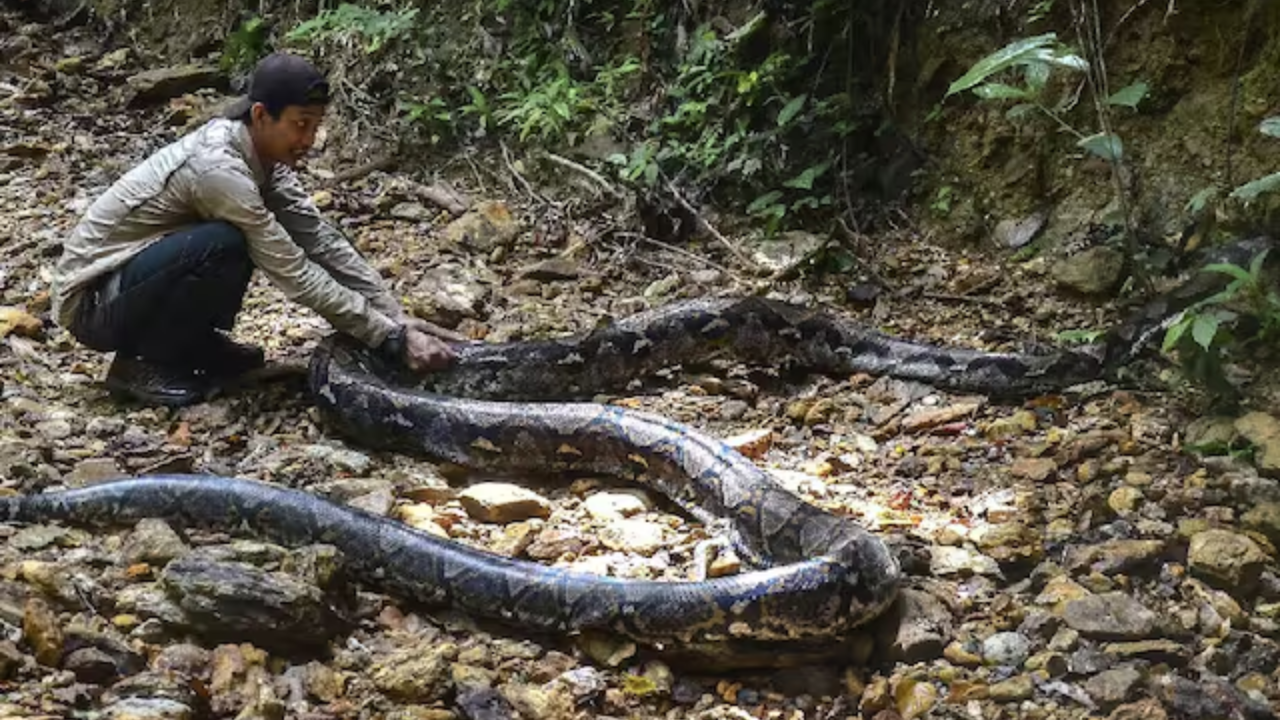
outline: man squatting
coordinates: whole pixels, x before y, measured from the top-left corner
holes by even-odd
[[[116,353],[104,383],[114,396],[177,407],[199,402],[228,381],[264,365],[263,349],[234,342],[229,336],[255,267],[290,299],[313,309],[335,328],[419,372],[444,367],[454,360],[448,345],[433,335],[448,332],[406,314],[379,275],[338,230],[324,221],[294,170],[312,146],[330,98],[327,80],[312,64],[295,55],[274,54],[262,60],[252,73],[248,93],[218,117],[159,150],[114,182],[87,210],[66,239],[52,278],[54,319],[87,348]]]

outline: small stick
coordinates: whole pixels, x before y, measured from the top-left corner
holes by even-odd
[[[639,239],[643,241],[695,261],[699,262],[726,273],[737,282],[746,282],[732,270],[709,259],[702,257],[683,249],[639,233],[621,232],[619,236]]]
[[[754,268],[755,264],[714,227],[699,213],[693,208],[669,179],[664,181],[668,190],[683,209],[697,219],[699,225],[714,238],[723,245],[740,261],[749,268]]]
[[[366,163],[335,174],[325,185],[330,187],[350,182],[380,170],[389,170],[397,164],[399,158],[394,154],[388,154]]]
[[[547,160],[583,175],[599,185],[608,194],[615,197],[622,197],[621,193],[601,175],[593,170],[574,161],[554,153],[544,151],[543,155]]]
[[[500,141],[500,145],[506,166],[511,173],[519,182],[528,195],[545,204],[549,204],[546,200],[539,195],[532,187],[528,181],[521,175],[512,162],[505,142]]]
[[[925,292],[921,294],[923,298],[936,300],[962,302],[985,305],[995,307],[1005,307],[1001,301],[987,297],[983,297],[942,293]]]

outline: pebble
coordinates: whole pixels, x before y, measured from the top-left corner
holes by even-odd
[[[478,522],[506,523],[534,518],[548,518],[551,512],[551,503],[545,498],[533,491],[514,484],[498,482],[485,482],[470,486],[460,493],[458,499],[469,516]]]

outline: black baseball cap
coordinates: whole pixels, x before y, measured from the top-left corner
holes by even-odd
[[[330,99],[330,87],[324,75],[311,63],[301,56],[277,52],[264,57],[256,66],[250,78],[247,95],[234,103],[225,114],[230,117],[239,116],[255,103],[262,102],[272,115],[277,115],[288,105],[326,105]]]

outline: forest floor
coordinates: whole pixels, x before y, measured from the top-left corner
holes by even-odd
[[[806,500],[918,545],[900,607],[865,632],[869,656],[805,667],[739,672],[674,666],[618,640],[535,637],[359,588],[351,626],[309,625],[319,605],[342,603],[322,548],[281,548],[245,537],[183,531],[160,521],[107,530],[0,525],[0,717],[238,718],[911,718],[1268,717],[1280,703],[1280,594],[1276,546],[1280,541],[1279,444],[1248,459],[1198,456],[1182,446],[1187,433],[1280,437],[1270,415],[1202,419],[1180,393],[1105,387],[1015,403],[874,377],[778,379],[765,370],[728,367],[715,373],[672,373],[649,392],[613,398],[731,440]],[[297,372],[181,411],[119,405],[100,386],[111,358],[81,347],[49,317],[49,277],[63,238],[92,199],[128,168],[184,131],[214,97],[191,93],[161,104],[123,109],[112,93],[143,68],[89,36],[0,17],[0,89],[0,291],[1,319],[0,488],[21,494],[151,472],[206,472],[269,480],[402,519],[428,531],[511,556],[620,577],[687,579],[702,527],[652,494],[603,477],[527,484],[454,474],[419,457],[364,450],[330,429],[313,409]],[[523,189],[517,165],[456,163],[452,180],[473,202],[458,218],[433,206],[416,180],[381,170],[338,183],[323,146],[302,172],[319,205],[345,228],[410,306],[477,339],[502,340],[570,334],[681,298],[751,291],[759,281],[712,237],[675,248],[608,231],[608,218],[585,212],[555,215]],[[774,282],[773,295],[798,302],[823,302],[894,334],[979,349],[1054,342],[1059,331],[1102,328],[1121,317],[1120,307],[1059,292],[1047,263],[949,249],[905,225],[860,243],[865,280],[829,275]],[[300,366],[329,326],[257,277],[236,330],[237,338],[263,345],[273,365]],[[238,590],[204,586],[194,569],[244,581]]]

